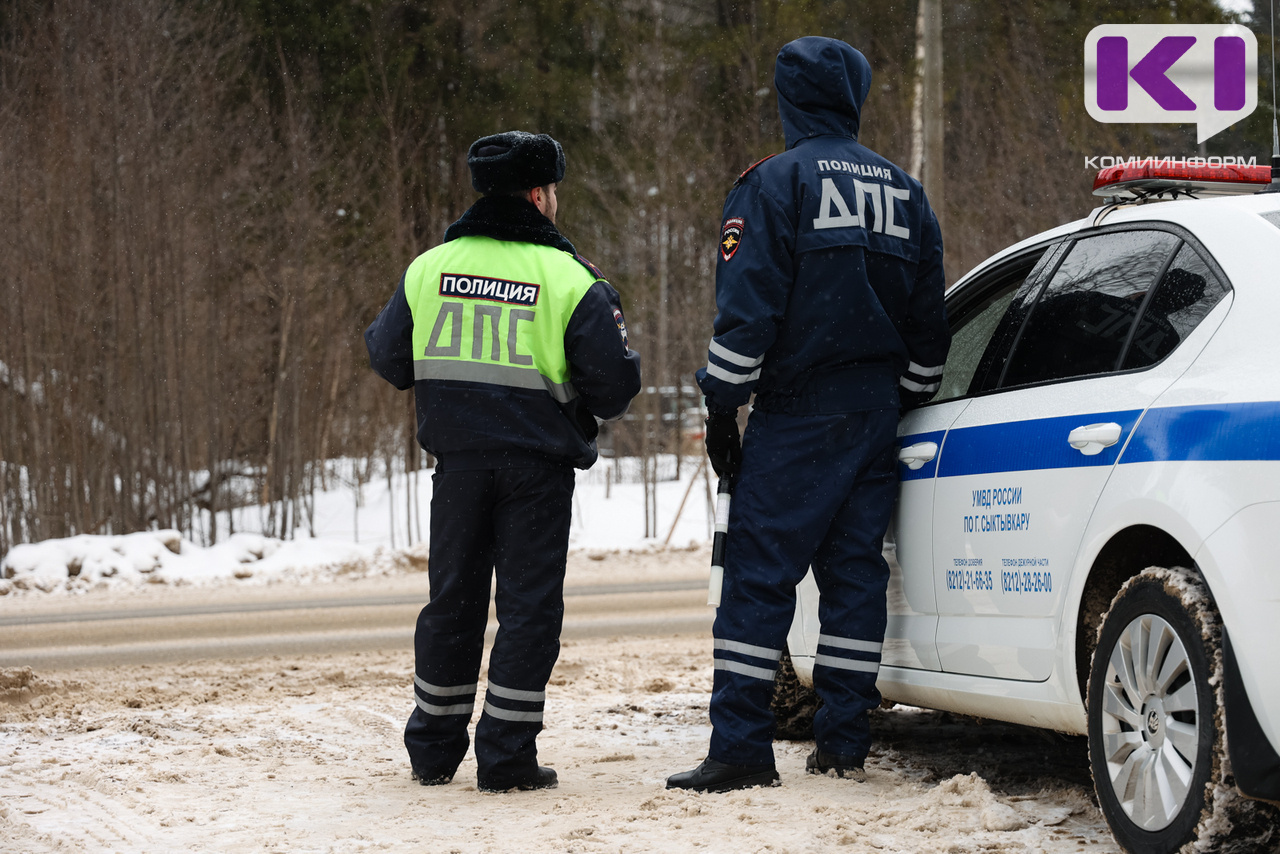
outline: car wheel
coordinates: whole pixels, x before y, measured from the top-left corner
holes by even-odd
[[[782,740],[805,741],[813,739],[813,719],[822,702],[812,687],[803,684],[796,673],[789,654],[784,652],[776,674],[772,707],[777,727],[775,737]]]
[[[1195,839],[1197,852],[1259,851],[1259,823],[1252,819],[1256,804],[1238,796],[1231,778],[1222,717],[1222,664],[1220,619],[1201,577],[1192,570],[1149,568],[1128,581],[1113,600],[1099,630],[1098,644],[1092,658],[1087,703],[1089,756],[1098,801],[1118,843],[1133,854],[1170,854]]]

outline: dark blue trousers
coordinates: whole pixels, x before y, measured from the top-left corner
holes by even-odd
[[[415,706],[403,736],[413,770],[425,778],[451,777],[468,750],[468,725],[474,711],[492,581],[496,575],[495,604],[499,625],[490,654],[486,697],[474,737],[479,779],[495,784],[530,773],[537,764],[536,737],[542,728],[546,684],[558,656],[563,612],[563,589],[575,473],[571,469],[515,468],[434,473],[429,552],[430,602],[420,611],[415,634]]]
[[[788,415],[753,411],[743,439],[744,461],[732,502],[727,538],[722,599],[713,628],[715,668],[710,714],[713,727],[709,757],[738,766],[772,764],[775,723],[770,709],[774,678],[795,610],[795,588],[811,565],[820,591],[821,634],[815,664],[815,687],[824,702],[814,721],[816,744],[825,752],[864,759],[871,747],[867,711],[881,702],[875,684],[887,618],[885,597],[889,571],[880,551],[896,497],[896,410],[817,415]]]

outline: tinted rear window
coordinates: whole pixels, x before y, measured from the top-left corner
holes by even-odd
[[[1001,386],[1010,387],[1116,371],[1135,320],[1151,288],[1180,240],[1175,235],[1160,231],[1127,231],[1106,233],[1076,241],[1038,299],[1014,349]]]

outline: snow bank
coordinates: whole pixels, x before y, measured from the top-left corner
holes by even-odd
[[[222,582],[234,579],[262,581],[317,572],[333,573],[352,563],[366,564],[376,551],[368,547],[303,537],[289,542],[256,534],[239,533],[210,548],[200,548],[171,529],[117,536],[84,535],[15,546],[0,563],[0,594],[28,591],[48,592],[79,592],[96,588],[145,584],[193,584]]]
[[[285,540],[253,532],[268,528],[266,507],[246,507],[220,516],[217,526],[202,524],[200,530],[241,531],[207,548],[171,529],[114,536],[84,535],[16,546],[0,562],[0,596],[31,593],[82,592],[98,588],[163,584],[268,583],[274,580],[324,581],[339,576],[365,575],[426,569],[427,542],[416,537],[430,531],[431,471],[425,470],[410,478],[400,472],[389,482],[379,478],[354,489],[342,486],[315,495],[312,528],[298,528],[291,539]],[[713,490],[710,477],[691,460],[677,469],[673,458],[660,459],[670,479],[659,482],[650,504],[631,460],[605,461],[591,470],[577,473],[569,548],[595,555],[623,552],[646,553],[670,548],[685,549],[709,542],[712,534]]]

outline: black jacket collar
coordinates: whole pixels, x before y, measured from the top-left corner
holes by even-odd
[[[509,196],[495,195],[482,197],[455,222],[448,227],[444,236],[445,242],[466,236],[483,236],[503,240],[534,243],[560,249],[576,255],[574,247],[556,228],[554,224],[529,201]]]

